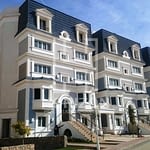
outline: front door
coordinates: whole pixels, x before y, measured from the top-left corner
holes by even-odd
[[[2,119],[2,138],[6,138],[10,137],[10,131],[11,119]]]
[[[69,104],[67,100],[63,100],[62,105],[62,121],[69,121]]]
[[[108,126],[107,123],[107,115],[105,114],[101,114],[101,117],[102,127],[107,127]]]

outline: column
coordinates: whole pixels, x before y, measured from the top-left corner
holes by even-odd
[[[114,129],[113,128],[112,119],[112,115],[110,114],[108,114],[108,122],[110,130]]]
[[[41,99],[39,100],[44,100],[44,88],[42,88],[41,91]]]
[[[37,15],[37,29],[40,29],[40,17],[41,16]]]
[[[103,135],[103,132],[101,119],[101,113],[99,111],[99,130],[100,128],[99,132],[100,130],[100,135]]]
[[[51,20],[49,20],[49,22],[48,26],[49,30],[47,30],[51,33],[52,32],[51,29]]]

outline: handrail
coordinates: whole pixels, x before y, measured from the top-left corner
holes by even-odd
[[[96,123],[93,121],[87,118],[87,122],[88,120],[87,125],[81,121],[80,122],[79,118],[76,117],[78,116],[72,116],[74,115],[70,114],[71,118],[72,118],[81,124],[85,127],[89,129],[89,130],[91,130],[91,132],[97,133],[96,132]],[[86,117],[80,113],[75,114],[77,115],[77,114],[84,117]],[[92,125],[89,127],[91,128],[89,128],[88,124]],[[95,130],[93,132],[92,128],[93,129]],[[95,120],[95,119],[94,118],[94,120]]]

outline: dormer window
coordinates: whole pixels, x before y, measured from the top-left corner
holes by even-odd
[[[132,48],[132,54],[134,59],[139,60],[140,60],[140,49],[139,45],[135,44],[136,45],[132,45],[131,50]]]
[[[118,39],[114,36],[109,36],[108,38],[107,36],[108,48],[109,52],[117,54],[118,52],[117,47],[117,43]]]
[[[36,9],[36,13],[37,25],[37,29],[39,29],[43,31],[47,31],[47,32],[51,33],[51,28],[52,30],[51,26],[52,18],[53,17],[52,13],[47,10],[48,9],[42,8],[44,9]]]
[[[76,32],[77,42],[87,45],[88,45],[88,28],[83,24],[77,24],[76,27]]]

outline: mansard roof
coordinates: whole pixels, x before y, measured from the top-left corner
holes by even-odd
[[[97,53],[105,52],[109,52],[108,45],[107,41],[108,37],[112,37],[116,38],[117,42],[118,55],[122,56],[125,51],[126,51],[131,59],[133,58],[131,47],[136,45],[140,50],[141,45],[140,47],[140,43],[136,42],[121,36],[115,33],[113,33],[104,29],[101,29],[97,31],[98,32],[93,33],[93,38],[97,38],[98,40],[98,49]]]
[[[37,30],[36,21],[36,10],[45,10],[45,12],[51,14],[53,15],[52,20],[52,33],[50,33],[54,36],[59,37],[60,33],[63,31],[65,31],[69,33],[70,37],[73,42],[77,42],[76,39],[76,25],[79,24],[87,28],[88,36],[90,39],[91,35],[91,25],[88,23],[79,19],[73,17],[64,13],[54,9],[42,4],[37,2],[33,0],[25,0],[25,2],[20,6],[19,10],[20,14],[18,26],[18,30],[17,34],[18,34],[23,30],[26,28],[30,28],[36,30]]]
[[[143,59],[145,63],[145,66],[150,66],[150,47],[145,47],[141,49]]]

